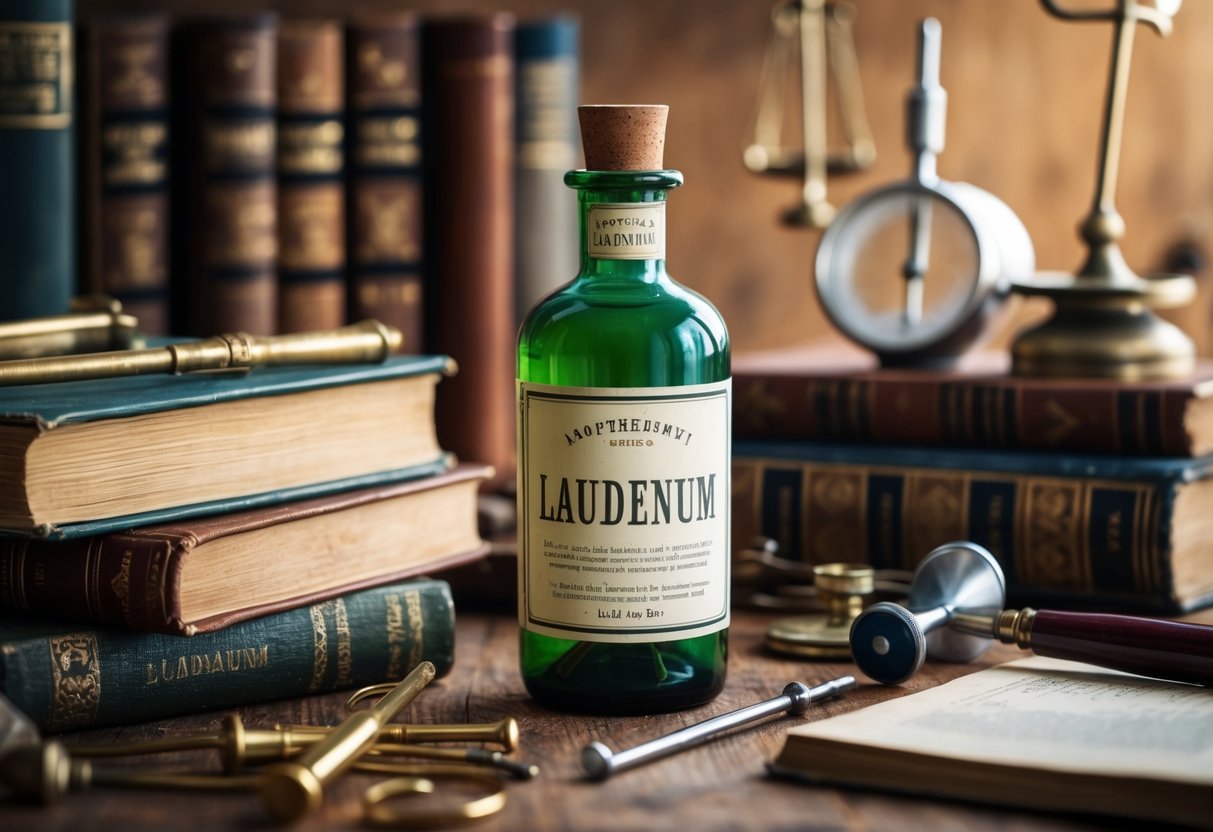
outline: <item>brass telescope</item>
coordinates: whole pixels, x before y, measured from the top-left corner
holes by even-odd
[[[367,363],[382,362],[402,344],[403,336],[399,329],[370,319],[338,329],[267,337],[238,333],[221,335],[197,341],[170,344],[159,347],[0,361],[0,387],[164,373],[175,374],[202,372],[245,372],[258,365]]]
[[[71,312],[67,314],[27,319],[0,323],[0,360],[33,358],[41,356],[74,354],[113,350],[124,350],[143,346],[143,339],[138,330],[137,318],[123,312],[119,302],[111,298],[95,295],[74,299]]]
[[[235,774],[248,765],[288,760],[326,739],[335,729],[325,726],[279,725],[272,729],[247,729],[237,714],[225,716],[220,730],[127,743],[75,743],[65,746],[73,758],[107,758],[203,749],[218,750],[224,773]],[[437,742],[482,742],[499,744],[508,751],[515,750],[518,740],[518,726],[515,718],[507,717],[495,723],[476,724],[422,725],[391,724],[382,726],[366,754],[377,756],[399,756],[480,764],[498,769],[517,779],[534,777],[535,766],[507,760],[501,752],[474,748],[440,748],[418,744]],[[359,769],[361,760],[353,765]]]

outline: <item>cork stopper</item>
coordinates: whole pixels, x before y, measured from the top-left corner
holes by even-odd
[[[586,166],[587,170],[660,170],[664,167],[663,154],[668,105],[583,105],[578,108]]]

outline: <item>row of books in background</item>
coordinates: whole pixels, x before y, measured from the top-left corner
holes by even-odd
[[[400,356],[369,367],[261,367],[247,375],[145,376],[0,389],[0,671],[0,691],[48,732],[133,722],[400,679],[424,658],[445,675],[454,662],[453,568],[477,562],[487,551],[478,529],[478,490],[493,471],[483,464],[456,463],[436,439],[435,391],[454,368],[444,357]]]
[[[404,331],[406,353],[452,355],[463,371],[443,390],[439,407],[444,440],[458,455],[495,464],[503,481],[512,474],[513,347],[517,321],[534,301],[577,273],[576,202],[561,177],[578,164],[579,24],[568,14],[521,22],[506,12],[450,16],[386,13],[341,19],[305,20],[258,12],[205,17],[136,13],[72,19],[72,0],[18,0],[5,6],[7,68],[0,76],[0,168],[7,187],[0,215],[0,320],[63,313],[74,291],[98,292],[117,298],[147,333],[200,336],[239,331],[260,335],[330,328],[371,316]]]
[[[843,561],[866,563],[881,569],[911,570],[934,547],[955,540],[972,540],[991,550],[1005,571],[1010,605],[1172,614],[1213,604],[1213,364],[1201,363],[1191,378],[1169,381],[1015,378],[1003,354],[975,353],[953,370],[876,369],[871,358],[846,345],[827,344],[743,357],[734,365],[734,542],[740,549],[756,534],[777,540],[785,557],[813,564]]]

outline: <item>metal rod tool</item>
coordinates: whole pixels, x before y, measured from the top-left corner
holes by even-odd
[[[582,749],[581,760],[584,771],[590,779],[604,780],[613,774],[692,747],[724,731],[773,715],[785,712],[794,715],[804,713],[812,704],[854,688],[857,683],[853,676],[843,676],[811,687],[799,682],[789,683],[780,696],[726,713],[620,752],[613,752],[602,743],[593,742]]]

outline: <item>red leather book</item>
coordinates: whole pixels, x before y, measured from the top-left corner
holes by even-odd
[[[478,484],[492,472],[487,466],[466,464],[444,473],[417,480],[347,492],[255,510],[203,517],[70,541],[0,539],[0,614],[27,617],[32,615],[91,621],[143,631],[186,635],[217,630],[237,622],[467,562],[488,553],[478,534],[476,508]]]
[[[1078,453],[1167,456],[1202,456],[1213,451],[1213,363],[1201,362],[1191,377],[1167,382],[1017,377],[1010,375],[1007,355],[980,352],[966,357],[952,370],[879,369],[871,357],[844,344],[823,344],[739,357],[734,362],[734,436],[739,439],[775,439],[1018,449]]]
[[[426,244],[427,264],[425,286],[427,351],[437,349],[455,359],[461,371],[441,392],[437,405],[440,441],[462,458],[483,460],[497,468],[497,483],[513,480],[515,465],[514,393],[516,334],[514,310],[513,225],[513,16],[503,13],[426,20],[423,30],[423,80]]]

